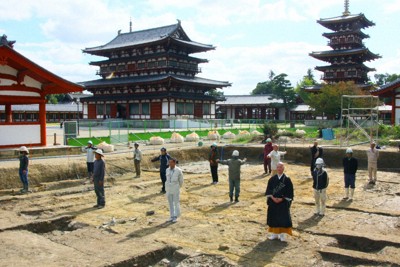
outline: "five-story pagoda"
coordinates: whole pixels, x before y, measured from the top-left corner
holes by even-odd
[[[368,72],[376,70],[365,65],[364,62],[374,60],[381,57],[371,52],[363,43],[363,39],[370,37],[361,30],[376,25],[366,18],[364,14],[351,14],[349,11],[349,1],[345,0],[345,10],[342,16],[318,20],[318,23],[333,31],[328,33],[324,33],[323,36],[329,39],[328,44],[333,50],[310,53],[310,56],[331,64],[326,66],[317,66],[315,69],[323,72],[323,80],[327,83],[334,83],[342,81],[353,81],[361,86],[366,84],[368,80]]]
[[[190,56],[190,54],[208,51],[216,48],[211,45],[198,43],[189,39],[178,20],[177,24],[139,31],[132,32],[131,27],[128,33],[119,33],[113,40],[102,46],[83,49],[84,53],[109,58],[102,61],[90,62],[90,65],[99,66],[98,74],[103,78],[91,81],[83,82],[85,89],[93,93],[92,97],[81,99],[84,103],[84,118],[92,119],[103,118],[146,119],[182,118],[215,118],[215,103],[219,99],[208,94],[210,90],[231,86],[229,82],[219,81],[195,77],[201,70],[198,65],[209,61]]]

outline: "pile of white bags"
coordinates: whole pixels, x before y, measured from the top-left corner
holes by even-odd
[[[224,133],[222,137],[225,139],[235,139],[236,137],[237,136],[233,133],[229,131],[225,133]]]
[[[164,144],[164,139],[158,136],[153,136],[155,137],[151,137],[150,140],[150,145],[160,145]]]
[[[103,152],[107,153],[108,152],[113,152],[114,150],[114,145],[108,144],[107,143],[103,141],[104,142],[99,143],[97,146],[98,149],[102,149],[103,151]]]
[[[303,130],[298,129],[295,131],[296,135],[303,137],[303,136],[307,133]]]
[[[239,136],[239,138],[243,137],[247,137],[251,135],[250,134],[247,130],[241,131],[239,130],[238,138]]]
[[[220,138],[220,133],[219,135],[218,131],[209,131],[208,134],[208,139],[211,140],[219,140]]]
[[[260,135],[264,135],[263,134],[256,130],[253,130],[251,133],[251,134],[256,136]]]
[[[184,141],[184,137],[178,133],[174,132],[171,137],[170,140],[171,143],[183,143]]]
[[[189,142],[193,142],[191,141],[196,142],[200,140],[198,139],[200,139],[198,134],[194,132],[192,133],[191,133],[187,135],[186,136],[186,141]]]

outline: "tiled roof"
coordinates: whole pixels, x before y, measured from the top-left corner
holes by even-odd
[[[215,104],[220,106],[229,105],[258,105],[273,104],[271,103],[278,104],[282,104],[284,100],[280,99],[276,99],[271,95],[225,95],[226,100],[224,101],[219,101]]]
[[[371,93],[373,93],[383,91],[388,88],[392,87],[396,87],[396,86],[400,87],[400,78],[399,78],[394,81],[389,83],[387,83],[381,86],[375,90],[372,90]]]
[[[312,56],[316,58],[321,58],[343,55],[352,55],[359,54],[363,53],[367,55],[371,58],[379,58],[382,56],[373,53],[367,48],[363,47],[363,48],[350,49],[342,50],[334,50],[322,51],[314,52],[310,53],[310,56]]]
[[[177,98],[181,99],[200,100],[216,100],[216,97],[207,95],[203,95],[190,93],[172,92],[158,92],[154,93],[132,94],[102,95],[98,95],[91,97],[83,99],[84,102],[97,101],[125,101],[130,100],[151,99],[159,99],[167,97]]]
[[[159,82],[164,81],[170,79],[183,82],[194,84],[205,85],[218,88],[222,87],[226,87],[232,85],[228,82],[224,81],[219,81],[197,77],[192,77],[176,75],[169,75],[156,75],[140,76],[120,78],[106,79],[101,79],[83,82],[80,84],[87,88],[94,87],[102,86],[123,85],[131,85],[143,83]]]
[[[93,53],[104,50],[109,50],[118,48],[129,47],[138,45],[143,44],[156,42],[168,38],[172,38],[177,41],[203,48],[208,49],[215,49],[212,45],[201,44],[196,42],[191,41],[181,27],[180,23],[171,25],[138,31],[118,34],[115,38],[108,43],[97,47],[86,48],[82,51],[88,53],[94,52]],[[179,33],[179,39],[173,36],[177,33]]]
[[[326,27],[330,28],[329,25],[330,24],[335,24],[344,22],[348,22],[356,20],[360,20],[364,23],[364,27],[368,27],[376,25],[375,24],[375,23],[367,19],[363,13],[359,13],[361,14],[352,14],[345,16],[340,16],[329,18],[321,19],[317,21],[317,22]]]

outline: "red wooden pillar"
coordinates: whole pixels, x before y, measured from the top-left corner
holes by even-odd
[[[5,122],[7,123],[11,123],[12,121],[12,111],[11,104],[6,104],[5,107]]]
[[[40,129],[41,143],[39,143],[43,146],[46,146],[46,109],[45,100],[41,100],[43,101],[39,103],[39,117]]]

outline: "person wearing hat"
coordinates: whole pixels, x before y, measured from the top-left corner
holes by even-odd
[[[311,161],[310,168],[311,176],[315,168],[315,162],[317,158],[323,158],[323,148],[319,146],[318,145],[318,141],[314,141],[313,145],[314,146],[310,147],[311,157]]]
[[[20,154],[19,160],[20,158],[19,175],[20,179],[22,183],[23,187],[20,191],[22,193],[27,193],[29,189],[28,173],[29,159],[28,157],[29,151],[25,146],[21,146],[19,150]]]
[[[345,191],[345,195],[344,200],[352,200],[353,198],[355,187],[356,174],[358,167],[358,161],[357,159],[353,157],[353,152],[351,148],[347,148],[346,151],[346,156],[343,160],[344,175]]]
[[[135,147],[133,154],[134,163],[136,175],[135,178],[140,178],[141,172],[140,165],[142,158],[142,153],[140,149],[139,150],[139,145],[138,143],[134,143],[134,147]]]
[[[243,165],[247,160],[245,157],[243,160],[239,159],[239,152],[238,150],[234,150],[232,154],[232,159],[225,160],[221,160],[217,159],[217,163],[218,162],[224,165],[228,165],[229,181],[229,193],[230,201],[233,202],[233,196],[235,192],[235,202],[239,202],[240,190],[240,174],[241,165]]]
[[[322,158],[317,158],[315,164],[315,168],[313,172],[313,185],[312,185],[314,192],[314,196],[316,207],[315,211],[315,215],[325,216],[326,202],[327,196],[326,192],[329,182],[328,176],[327,173],[323,167],[324,167],[324,162]]]
[[[166,177],[167,179],[165,184],[166,186],[166,194],[169,205],[170,213],[170,219],[166,222],[171,222],[175,223],[180,215],[181,214],[180,209],[180,189],[183,184],[183,173],[180,168],[176,166],[177,160],[174,158],[169,158],[169,166],[166,171]]]
[[[212,178],[212,183],[210,184],[217,184],[218,182],[218,164],[217,159],[219,159],[219,154],[216,143],[214,143],[211,145],[211,149],[209,155],[209,160]]]
[[[162,183],[162,188],[160,192],[160,193],[165,194],[166,192],[165,188],[166,176],[166,171],[169,166],[169,161],[171,158],[171,157],[167,152],[166,148],[164,147],[163,146],[160,150],[161,154],[158,156],[154,157],[151,161],[153,162],[160,161],[160,176]]]
[[[102,157],[104,156],[102,149],[98,149],[94,151],[95,157],[94,166],[93,170],[92,181],[94,184],[94,188],[97,198],[97,203],[94,207],[99,209],[104,208],[105,204],[104,182],[105,174],[105,163]]]
[[[268,156],[273,150],[272,142],[271,138],[267,138],[266,141],[266,143],[264,147],[264,174],[268,174],[267,175],[271,174],[272,170],[271,169],[271,158],[268,157]]]
[[[370,147],[371,148],[367,150],[368,166],[369,184],[371,184],[375,185],[375,184],[377,180],[377,164],[379,156],[379,150],[376,149],[376,144],[375,142],[371,142]]]
[[[95,156],[94,154],[97,148],[94,145],[93,147],[93,142],[90,140],[89,140],[86,147],[85,146],[83,150],[86,152],[87,156],[86,154],[87,161],[86,159],[87,164],[87,168],[88,176],[89,180],[92,177],[94,164]]]

